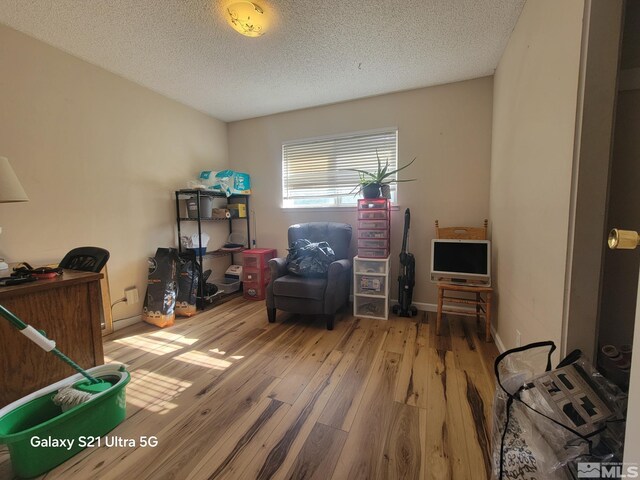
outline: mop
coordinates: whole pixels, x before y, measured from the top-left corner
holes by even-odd
[[[83,369],[77,364],[57,349],[55,341],[49,339],[40,332],[31,326],[26,324],[15,315],[0,304],[0,316],[4,317],[24,335],[30,340],[45,351],[52,353],[86,378],[86,380],[81,381],[67,387],[63,388],[54,396],[53,401],[56,405],[61,406],[64,410],[83,403],[89,400],[94,396],[111,388],[112,384],[96,378],[91,375]]]

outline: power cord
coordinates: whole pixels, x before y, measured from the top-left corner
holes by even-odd
[[[115,305],[120,304],[118,303],[123,303],[127,301],[126,297],[122,297],[111,304],[111,309],[113,309]]]

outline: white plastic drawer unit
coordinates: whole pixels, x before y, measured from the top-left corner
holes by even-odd
[[[357,258],[354,269],[355,273],[364,273],[362,274],[370,273],[385,274],[385,263],[378,261],[373,261]]]
[[[356,256],[353,263],[354,267],[353,271],[354,279],[354,316],[367,318],[384,319],[388,319],[389,301],[389,258],[388,255],[384,258],[376,259],[369,259]]]
[[[384,297],[386,290],[386,276],[378,275],[359,275],[355,287],[356,294],[362,294],[375,295]]]
[[[385,298],[365,297],[356,297],[354,301],[355,316],[368,317],[373,318],[386,319],[388,316],[386,305],[387,305]]]

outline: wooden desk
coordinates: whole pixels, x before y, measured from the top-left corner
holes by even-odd
[[[25,322],[39,330],[44,330],[49,338],[56,341],[58,349],[84,368],[104,364],[100,319],[101,300],[100,281],[103,274],[65,270],[62,276],[49,280],[42,280],[17,286],[0,287],[0,304],[14,313]],[[52,383],[76,373],[73,369],[51,354],[43,351],[24,336],[4,318],[0,317],[0,407]]]

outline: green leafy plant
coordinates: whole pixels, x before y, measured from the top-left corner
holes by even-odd
[[[413,164],[417,157],[414,157],[408,164],[394,170],[389,170],[389,165],[388,158],[385,162],[384,167],[377,151],[376,150],[377,164],[377,169],[375,172],[371,172],[359,169],[348,169],[359,173],[359,182],[349,194],[358,195],[364,187],[371,185],[377,185],[381,186],[386,184],[415,181],[417,179],[393,179],[392,176]]]

